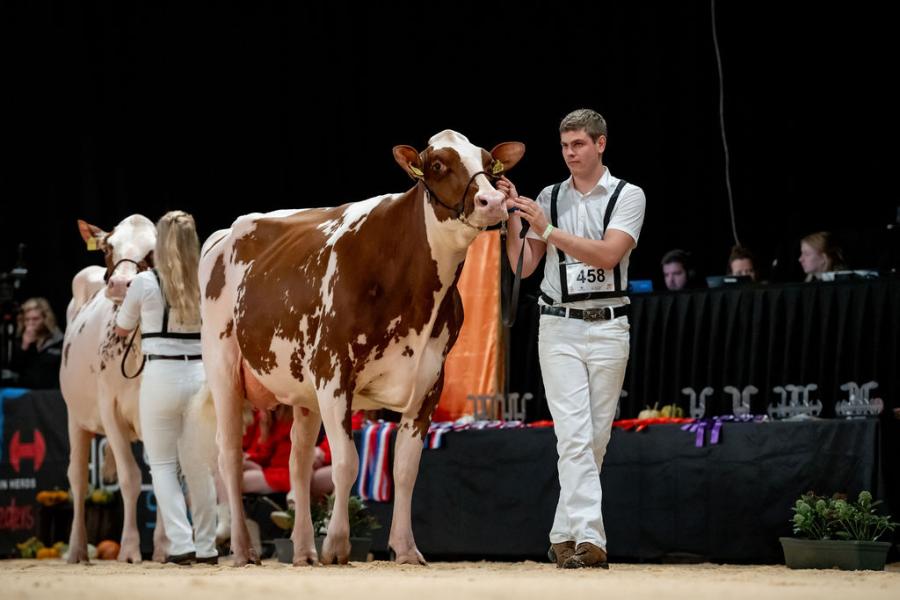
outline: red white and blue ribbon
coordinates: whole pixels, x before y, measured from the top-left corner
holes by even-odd
[[[362,434],[361,462],[358,489],[361,499],[379,502],[390,502],[392,494],[392,482],[389,456],[392,433],[396,428],[396,423],[388,422],[379,422],[365,424]]]
[[[522,421],[501,421],[497,420],[491,421],[484,420],[474,421],[469,421],[461,419],[456,421],[435,422],[431,424],[425,438],[425,448],[430,449],[437,449],[442,446],[444,435],[450,432],[454,432],[470,430],[497,429],[512,429],[525,428],[526,426]]]

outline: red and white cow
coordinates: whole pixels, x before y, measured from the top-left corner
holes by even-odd
[[[505,196],[493,187],[490,178],[515,165],[525,152],[523,143],[501,143],[489,153],[471,144],[464,136],[448,130],[435,135],[421,154],[409,146],[394,147],[394,159],[418,183],[405,193],[380,196],[334,208],[287,210],[239,217],[230,229],[217,232],[204,243],[200,266],[203,358],[216,406],[220,463],[232,514],[232,548],[236,565],[258,560],[250,546],[241,503],[241,407],[245,396],[260,408],[279,402],[294,405],[291,465],[291,483],[297,494],[294,534],[294,565],[318,563],[309,508],[309,486],[314,444],[323,422],[332,448],[335,503],[321,557],[323,564],[347,563],[349,552],[348,496],[358,472],[358,459],[350,431],[352,410],[387,408],[402,414],[395,447],[394,479],[396,494],[389,542],[399,563],[425,564],[414,540],[411,524],[411,498],[424,439],[443,384],[443,363],[462,326],[463,312],[456,285],[468,247],[482,229],[506,219]]]
[[[152,252],[156,243],[156,226],[144,216],[132,214],[108,233],[79,219],[79,230],[89,248],[104,251],[106,267],[88,267],[79,272],[73,280],[73,298],[69,305],[60,376],[60,387],[67,405],[70,452],[68,475],[73,496],[74,513],[69,546],[69,563],[87,561],[84,503],[86,493],[90,442],[94,434],[105,434],[113,455],[124,506],[124,522],[118,561],[141,562],[140,542],[136,517],[137,500],[141,490],[141,471],[131,451],[131,442],[141,438],[138,404],[141,377],[128,379],[123,376],[121,363],[127,346],[125,338],[119,338],[114,331],[115,317],[131,280],[139,271],[152,267]],[[187,418],[194,433],[191,446],[182,453],[182,460],[194,460],[209,464],[214,453],[214,435],[209,425],[215,421],[204,403],[212,405],[205,387],[193,400]],[[139,334],[126,361],[125,370],[130,375],[138,372],[142,359]],[[159,513],[154,534],[154,559],[161,560],[165,557],[165,535]]]

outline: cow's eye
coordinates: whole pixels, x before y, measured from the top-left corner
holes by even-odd
[[[442,163],[435,161],[432,165],[432,169],[435,173],[439,173],[443,171],[444,167]]]

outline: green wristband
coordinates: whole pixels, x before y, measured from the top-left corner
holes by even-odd
[[[552,224],[548,224],[546,228],[542,234],[542,237],[546,242],[554,229],[554,227]]]

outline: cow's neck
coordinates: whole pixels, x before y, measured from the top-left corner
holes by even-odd
[[[432,256],[437,264],[443,282],[447,285],[451,284],[454,278],[458,267],[465,259],[467,250],[480,231],[455,218],[451,219],[439,220],[433,204],[429,202],[424,192],[416,188],[417,203],[420,207]]]

